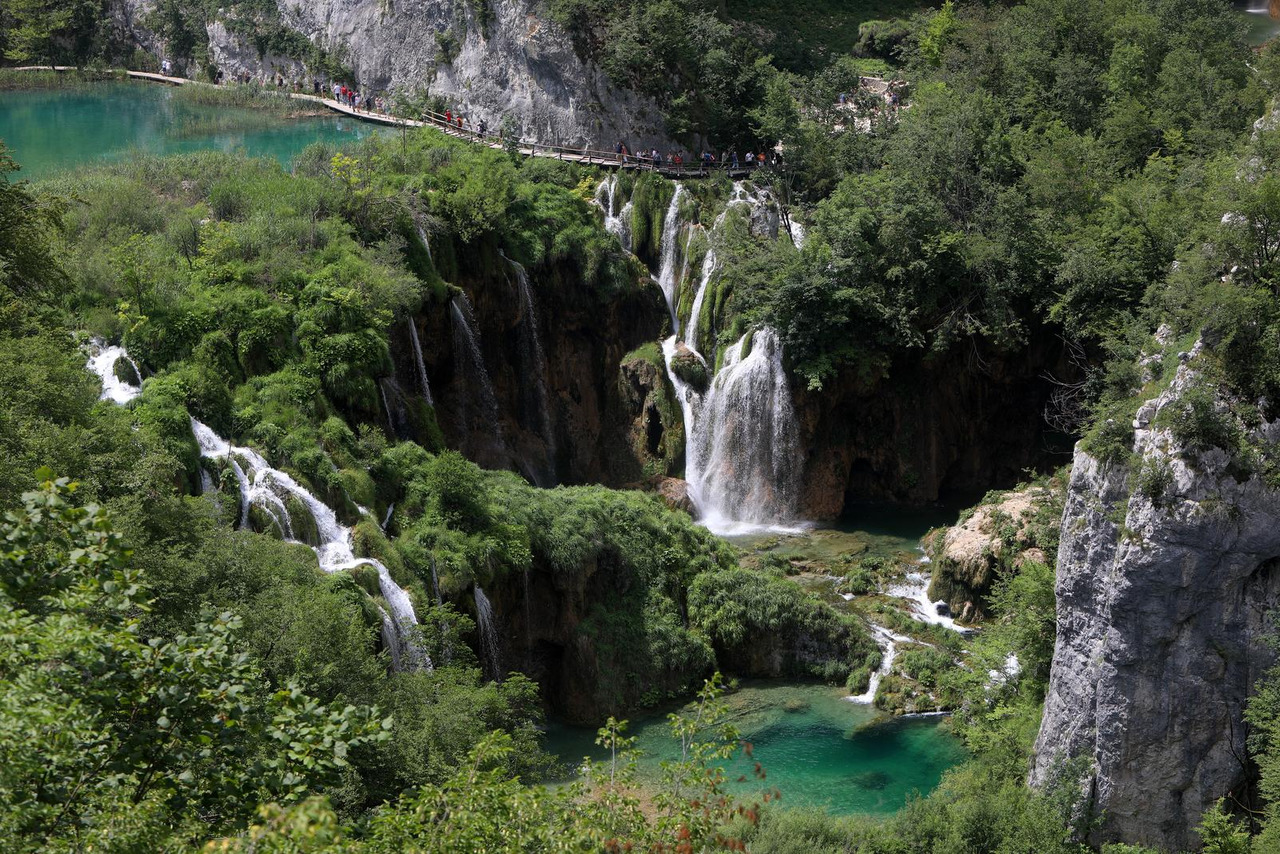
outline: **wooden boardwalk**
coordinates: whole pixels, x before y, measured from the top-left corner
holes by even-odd
[[[631,155],[623,157],[614,152],[589,148],[542,145],[524,140],[509,140],[496,133],[481,134],[465,122],[461,127],[441,114],[426,112],[421,120],[393,116],[373,111],[359,110],[339,101],[319,95],[284,90],[278,93],[295,100],[314,102],[330,110],[359,120],[382,125],[405,128],[431,127],[452,137],[498,150],[511,149],[526,157],[537,157],[577,163],[609,169],[656,173],[671,179],[698,179],[723,174],[735,179],[742,178],[771,167],[764,166],[730,168],[718,163],[709,167],[699,163],[673,164],[662,162],[655,165],[648,160]],[[131,78],[177,86],[186,85],[219,86],[217,84],[149,72],[123,70],[124,74]],[[51,66],[25,66],[11,69],[16,71],[51,70]],[[76,71],[73,66],[52,66],[54,71]],[[263,91],[273,91],[267,86]],[[121,73],[118,69],[110,73]]]

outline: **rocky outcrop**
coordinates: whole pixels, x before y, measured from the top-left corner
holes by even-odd
[[[617,140],[626,140],[633,149],[651,145],[666,147],[667,133],[655,105],[610,84],[601,71],[578,58],[566,33],[546,17],[544,7],[535,0],[495,0],[481,4],[449,0],[321,0],[301,4],[276,0],[281,23],[352,67],[358,86],[371,92],[416,91],[441,96],[476,123],[483,119],[495,130],[506,116],[517,120],[521,137],[544,144],[612,149]],[[260,52],[254,43],[215,19],[207,24],[209,60],[231,79],[245,72],[260,80],[274,80],[277,74],[309,85],[314,73],[287,56]],[[163,56],[166,45],[144,25],[154,0],[115,0],[114,18],[127,39]]]
[[[1055,469],[1069,459],[1069,450],[1045,427],[1044,412],[1054,387],[1044,374],[1066,377],[1073,375],[1055,335],[1033,333],[1025,350],[1001,354],[979,353],[922,361],[911,357],[895,360],[884,379],[868,381],[851,368],[827,383],[821,391],[804,391],[796,383],[796,412],[800,423],[805,475],[799,515],[807,519],[838,518],[847,501],[884,500],[914,504],[929,503],[947,497],[971,499],[995,486],[1010,486],[1024,480],[1027,469]]]
[[[1273,658],[1263,641],[1268,615],[1280,600],[1280,493],[1258,476],[1243,474],[1230,453],[1218,448],[1195,452],[1167,426],[1196,377],[1189,364],[1182,364],[1170,388],[1138,410],[1133,448],[1144,462],[1132,472],[1124,462],[1106,464],[1077,448],[1062,524],[1057,574],[1057,637],[1049,689],[1030,778],[1040,788],[1077,776],[1094,815],[1101,816],[1094,842],[1118,840],[1180,850],[1199,846],[1193,829],[1203,811],[1220,798],[1247,785],[1249,773],[1242,709],[1254,683]],[[1280,440],[1280,423],[1256,429],[1251,441],[1270,444]]]
[[[928,594],[931,601],[946,601],[952,614],[964,623],[986,616],[987,598],[993,584],[1002,573],[1015,572],[1028,560],[1044,564],[1056,554],[1057,532],[1061,517],[1062,479],[1054,477],[1043,483],[1012,491],[993,493],[954,526],[933,531],[925,539],[924,546],[931,559],[932,576]]]

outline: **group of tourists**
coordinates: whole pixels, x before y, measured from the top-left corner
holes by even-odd
[[[385,98],[380,95],[371,97],[368,95],[347,87],[344,83],[334,82],[331,87],[334,100],[351,108],[356,111],[374,112],[388,115],[389,106]],[[313,89],[316,94],[320,94],[321,84],[317,78],[313,83]]]
[[[725,169],[729,170],[758,169],[768,166],[778,167],[782,165],[782,155],[776,150],[769,154],[762,150],[758,152],[748,151],[742,157],[735,148],[723,151],[718,157],[713,151],[703,150],[698,158],[702,170]],[[653,169],[667,169],[680,170],[685,167],[686,159],[680,151],[669,151],[662,155],[656,148],[634,154],[624,142],[619,141],[615,147],[615,155],[622,164],[634,163],[638,166]]]

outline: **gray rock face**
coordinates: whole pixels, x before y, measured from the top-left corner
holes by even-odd
[[[1170,484],[1157,504],[1135,489],[1125,467],[1105,466],[1077,448],[1063,520],[1057,575],[1058,632],[1049,690],[1030,777],[1032,785],[1045,787],[1061,777],[1066,759],[1081,757],[1087,766],[1080,784],[1102,822],[1094,842],[1119,840],[1181,850],[1199,847],[1193,830],[1205,808],[1247,780],[1246,751],[1242,711],[1254,683],[1273,659],[1264,643],[1268,612],[1280,602],[1280,495],[1255,476],[1239,483],[1228,471],[1229,457],[1222,450],[1207,451],[1188,464],[1170,431],[1153,426],[1156,413],[1175,402],[1193,377],[1192,367],[1184,363],[1169,390],[1143,407],[1135,421],[1135,450],[1149,462],[1169,466]],[[1263,441],[1280,440],[1278,424],[1261,427]]]
[[[359,86],[368,91],[419,90],[443,96],[474,124],[484,119],[495,131],[508,114],[518,121],[522,138],[543,144],[612,149],[623,140],[634,150],[642,146],[666,147],[667,133],[655,104],[611,86],[600,69],[579,60],[565,31],[543,16],[538,0],[492,0],[492,16],[486,28],[476,19],[472,4],[459,0],[314,0],[305,4],[277,0],[282,22],[345,60],[355,72]],[[210,56],[229,78],[244,72],[271,81],[278,71],[288,79],[312,80],[299,63],[282,56],[264,55],[218,22],[208,26]],[[160,54],[164,46],[141,23],[153,0],[118,0],[114,16],[137,43]],[[448,33],[457,39],[458,50],[451,62],[444,61],[436,37]]]

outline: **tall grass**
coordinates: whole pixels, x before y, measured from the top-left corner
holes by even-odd
[[[295,101],[286,94],[258,86],[238,84],[230,84],[222,86],[198,85],[187,85],[179,87],[173,92],[173,100],[176,105],[253,110],[282,115],[299,115],[314,111],[314,106],[304,101]]]
[[[109,70],[96,70],[90,69],[66,71],[57,71],[49,69],[21,70],[14,68],[0,68],[0,91],[47,89],[66,89],[90,86],[102,81],[128,79],[123,72]]]

